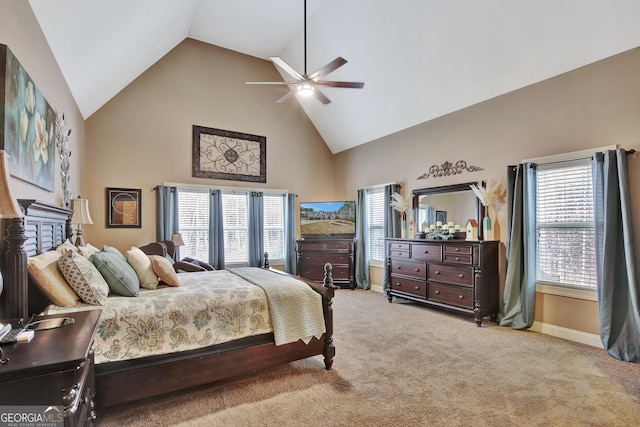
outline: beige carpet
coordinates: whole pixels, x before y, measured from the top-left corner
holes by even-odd
[[[326,371],[320,357],[300,361],[256,375],[243,377],[110,409],[99,414],[98,426],[419,426],[640,426],[640,365],[617,361],[603,350],[527,331],[515,331],[486,322],[478,329],[472,319],[409,303],[389,303],[381,294],[370,291],[339,290],[334,300],[336,356],[332,371]]]

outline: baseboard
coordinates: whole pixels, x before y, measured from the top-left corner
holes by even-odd
[[[581,331],[570,329],[555,325],[535,321],[530,330],[549,335],[592,346],[594,347],[603,348],[599,335],[588,333]]]
[[[384,294],[384,290],[382,285],[372,284],[371,286],[371,290],[379,293]]]

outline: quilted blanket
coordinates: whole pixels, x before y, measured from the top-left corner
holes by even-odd
[[[245,267],[230,269],[230,271],[262,288],[267,296],[271,321],[274,330],[275,344],[280,345],[295,342],[301,338],[306,344],[314,336],[318,338],[325,332],[325,327],[321,296],[306,284],[294,278],[259,268]]]

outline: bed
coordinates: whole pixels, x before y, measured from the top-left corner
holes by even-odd
[[[113,341],[109,344],[96,337],[93,348],[96,355],[96,405],[98,409],[141,399],[258,371],[308,357],[322,355],[326,369],[331,369],[335,352],[333,340],[332,300],[335,288],[331,280],[331,266],[327,264],[324,284],[315,283],[267,268],[269,259],[265,259],[265,269],[240,269],[234,273],[225,271],[196,273],[181,273],[181,287],[188,293],[202,285],[198,283],[211,273],[218,275],[225,282],[249,280],[269,280],[274,277],[302,281],[319,296],[324,333],[318,333],[289,343],[276,328],[268,329],[258,320],[265,314],[252,309],[252,323],[255,333],[237,338],[233,335],[219,344],[217,339],[185,339],[185,341],[202,341],[207,345],[179,348],[174,346],[173,351],[143,356],[131,353],[122,358],[115,355]],[[51,311],[50,301],[32,284],[27,272],[27,259],[56,248],[71,236],[70,210],[46,202],[18,199],[25,214],[24,219],[10,219],[5,234],[5,262],[3,266],[5,289],[3,294],[4,312],[13,318],[28,318],[31,314],[43,312],[48,306]],[[196,337],[176,329],[167,344],[169,348],[183,337]],[[162,289],[145,294],[157,298],[172,289]],[[244,293],[251,292],[249,286],[245,285]],[[193,296],[183,298],[198,298]]]

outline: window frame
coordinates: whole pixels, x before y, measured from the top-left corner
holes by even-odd
[[[384,187],[374,188],[366,189],[366,226],[369,239],[369,248],[368,249],[370,265],[376,267],[384,267],[385,262],[385,255],[384,251],[385,243],[384,229],[385,219],[385,199],[384,201],[385,194]],[[373,226],[371,224],[371,204],[370,197],[375,196],[379,196],[382,200],[382,204],[381,206],[383,210],[382,215],[382,222]],[[374,252],[373,239],[371,238],[372,234],[372,230],[382,230],[382,257],[379,259],[371,257]]]

